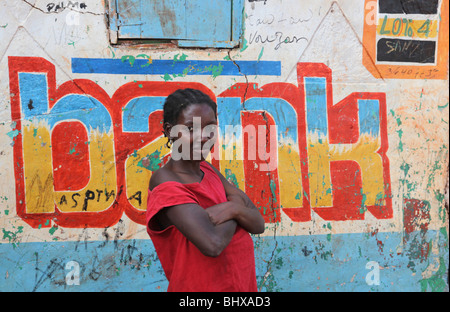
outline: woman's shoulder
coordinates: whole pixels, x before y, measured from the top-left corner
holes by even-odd
[[[179,182],[177,176],[171,171],[164,167],[162,167],[152,173],[149,184],[149,190],[151,191],[157,186],[166,182]]]
[[[149,190],[151,191],[157,186],[167,182],[171,182],[186,185],[194,185],[197,183],[187,183],[181,180],[179,176],[169,169],[164,166],[157,170],[152,173],[149,184]],[[206,161],[202,161],[200,165],[204,172],[209,171],[208,175],[216,176],[220,179],[222,175],[213,165]]]

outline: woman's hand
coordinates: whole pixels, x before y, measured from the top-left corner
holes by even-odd
[[[241,196],[237,195],[235,196],[234,195],[226,197],[230,200],[224,204],[226,205],[216,205],[206,209],[208,215],[210,220],[214,225],[218,225],[227,221],[231,220],[235,220],[238,224],[251,233],[256,234],[260,234],[264,232],[264,220],[259,212],[255,207],[254,209],[250,208],[245,205],[245,200]]]
[[[229,210],[215,209],[207,213],[210,214],[210,218],[214,222],[225,222],[221,220],[229,220],[233,219],[244,229],[253,234],[260,234],[264,232],[265,228],[265,224],[264,219],[258,209],[244,192],[232,184],[215,168],[210,164],[211,168],[215,171],[220,178],[223,184],[228,202],[230,206]]]
[[[207,208],[206,211],[208,215],[211,222],[215,225],[217,225],[225,222],[229,220],[235,219],[236,216],[235,203],[229,201],[227,205],[217,205]]]

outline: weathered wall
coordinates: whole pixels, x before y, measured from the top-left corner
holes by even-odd
[[[234,50],[158,48],[109,44],[104,0],[86,0],[60,10],[48,0],[0,0],[0,228],[0,291],[164,291],[168,285],[144,225],[147,183],[152,171],[162,165],[168,152],[161,137],[161,104],[165,96],[179,87],[199,87],[217,99],[220,125],[233,125],[237,130],[235,142],[221,134],[222,154],[229,148],[244,157],[233,161],[213,159],[213,164],[250,195],[265,217],[267,228],[263,235],[254,236],[258,285],[262,291],[448,291],[448,0],[439,1],[439,12],[432,17],[427,34],[420,16],[400,14],[389,20],[379,12],[377,0],[356,1],[302,0],[245,0],[245,32],[242,47]],[[249,125],[278,125],[275,131],[250,139],[238,131]],[[396,39],[433,41],[432,52],[416,53],[424,47],[414,42],[400,44]],[[429,55],[435,60],[421,65],[417,60]],[[255,151],[267,146],[268,156]],[[257,160],[247,160],[253,150]],[[269,164],[269,171],[260,170]]]

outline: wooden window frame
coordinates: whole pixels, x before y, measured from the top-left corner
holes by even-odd
[[[227,41],[215,41],[213,37],[211,40],[189,40],[169,39],[135,38],[119,38],[120,19],[117,10],[119,0],[107,0],[107,6],[109,37],[110,43],[113,45],[144,45],[147,47],[151,46],[161,48],[168,47],[191,48],[228,48],[226,49],[238,48],[242,43],[243,28],[244,0],[231,0],[231,40]]]

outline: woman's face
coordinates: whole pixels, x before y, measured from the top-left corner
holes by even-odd
[[[204,160],[210,152],[217,138],[217,121],[215,113],[209,105],[205,104],[191,104],[181,111],[178,117],[177,125],[170,127],[170,136],[174,141],[173,145],[172,158],[177,157],[173,154],[178,152],[183,159],[196,160]]]

